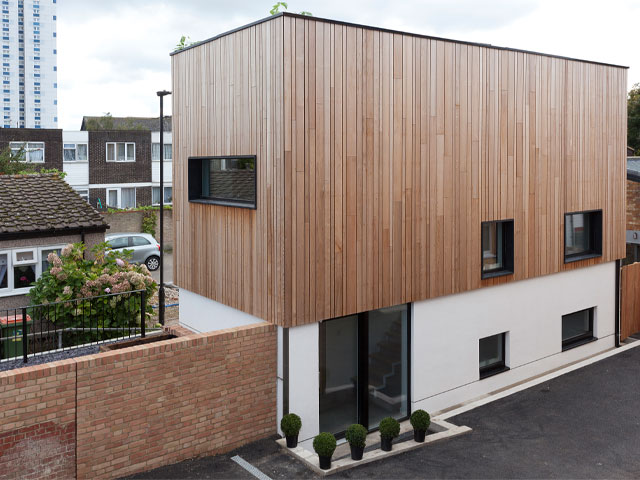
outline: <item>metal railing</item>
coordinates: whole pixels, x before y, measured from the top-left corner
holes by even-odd
[[[70,350],[135,337],[146,337],[146,293],[144,289],[103,295],[10,309],[0,310],[0,361],[8,359],[16,360],[22,357],[24,363],[28,362],[28,357],[59,351]]]

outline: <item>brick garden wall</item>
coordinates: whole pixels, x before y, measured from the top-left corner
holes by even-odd
[[[137,233],[141,232],[142,226],[142,221],[144,216],[150,212],[146,211],[125,211],[127,210],[115,213],[104,213],[104,220],[111,226],[107,233],[122,233],[126,232]],[[164,243],[165,247],[173,248],[173,224],[172,220],[173,214],[173,210],[164,209]],[[159,210],[154,210],[157,217],[156,226],[154,237],[159,241]]]
[[[75,362],[70,360],[45,365],[25,368],[10,372],[0,372],[0,479],[73,478],[76,470],[75,448],[76,444],[76,375]]]
[[[276,331],[273,325],[262,324],[182,337],[171,340],[49,364],[0,373],[0,398],[3,408],[0,414],[0,478],[82,478],[114,478],[199,456],[222,453],[276,432]]]

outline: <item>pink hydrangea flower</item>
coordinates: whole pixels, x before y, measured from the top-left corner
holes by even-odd
[[[108,287],[103,290],[108,294],[109,293],[111,293],[111,289]]]
[[[118,257],[115,261],[116,263],[119,267],[123,267],[125,264],[123,260],[119,258]]]

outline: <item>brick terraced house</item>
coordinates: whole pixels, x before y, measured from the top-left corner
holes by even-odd
[[[636,156],[629,156],[627,159],[627,176],[626,189],[627,211],[627,225],[626,229],[627,255],[624,263],[631,263],[640,261],[640,157]]]
[[[382,416],[405,418],[416,408],[441,411],[614,347],[619,333],[617,283],[620,261],[625,255],[626,67],[494,46],[430,37],[285,13],[227,32],[172,54],[174,162],[174,274],[180,289],[180,322],[200,332],[265,321],[278,325],[278,416],[293,411],[303,418],[300,439],[306,441],[322,430],[340,434],[352,422],[376,429]],[[255,178],[251,192],[238,179]]]
[[[56,174],[31,174],[29,175],[0,175],[0,316],[4,316],[3,309],[15,308],[29,304],[29,299],[25,296],[30,289],[30,285],[49,267],[47,257],[50,252],[59,252],[67,243],[84,242],[88,251],[97,243],[104,241],[105,231],[109,228],[100,214],[85,201],[64,181]]]
[[[84,117],[81,131],[10,128],[0,129],[0,149],[10,148],[15,151],[24,146],[26,153],[25,161],[40,164],[47,169],[55,168],[67,174],[65,180],[84,198],[100,211],[109,208],[130,208],[160,204],[160,163],[159,118],[111,117],[110,130],[91,130],[92,120],[98,121],[103,117]],[[164,204],[172,204],[172,174],[171,117],[166,117],[164,127]]]

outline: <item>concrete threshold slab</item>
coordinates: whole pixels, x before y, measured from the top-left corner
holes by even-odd
[[[322,476],[329,475],[362,465],[381,460],[437,442],[455,437],[471,431],[468,426],[456,426],[444,420],[432,420],[431,425],[423,443],[415,442],[412,438],[394,442],[391,451],[387,452],[377,448],[365,451],[362,460],[352,460],[350,456],[350,448],[347,442],[338,446],[332,458],[331,468],[327,470],[320,469],[318,455],[299,445],[293,449],[286,448],[286,439],[280,439],[276,442],[291,456],[301,461],[316,473]],[[372,432],[367,437],[367,446],[380,445],[379,432]],[[400,436],[412,431],[411,423],[408,420],[401,422]]]

